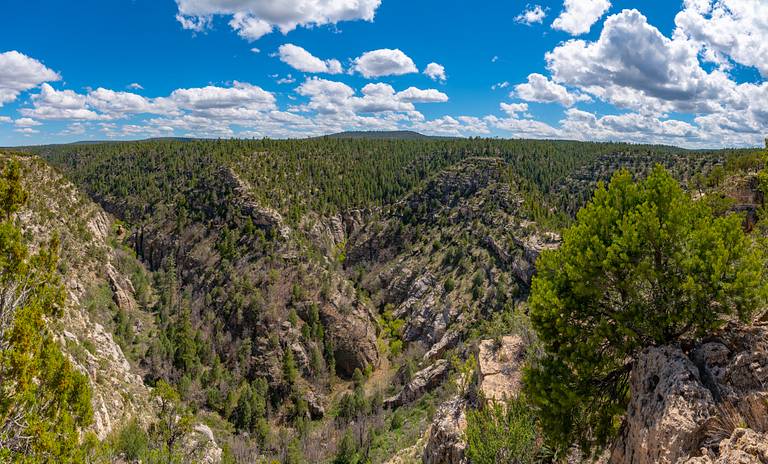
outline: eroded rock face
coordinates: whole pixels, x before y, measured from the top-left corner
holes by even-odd
[[[613,449],[610,462],[635,464],[656,463],[768,463],[768,348],[768,326],[740,327],[730,326],[719,335],[694,348],[686,355],[680,348],[666,347],[647,348],[639,357],[630,379],[631,399],[623,430]]]
[[[496,340],[484,340],[480,342],[478,352],[477,383],[474,388],[478,395],[488,401],[502,401],[518,394],[521,387],[521,373],[526,347],[520,336],[503,336],[498,344]],[[456,397],[441,405],[436,413],[428,435],[428,439],[422,459],[425,464],[436,464],[440,463],[455,464],[466,463],[464,452],[466,445],[464,435],[466,428],[466,411],[468,407],[475,407],[465,398]]]
[[[326,329],[326,334],[332,338],[335,348],[334,352],[337,372],[342,376],[350,378],[356,369],[363,371],[369,366],[377,367],[379,363],[379,356],[373,315],[367,306],[350,295],[354,295],[354,291],[347,282],[345,288],[332,295],[329,303],[320,307],[320,317]]]
[[[416,400],[424,394],[440,385],[446,378],[448,374],[449,365],[447,360],[442,359],[414,374],[410,382],[396,395],[385,400],[384,405],[387,408],[391,408],[398,407]]]
[[[466,417],[466,405],[464,399],[455,398],[439,406],[429,432],[429,437],[422,458],[423,464],[466,464],[465,452],[466,444],[464,440],[464,432],[467,426]]]
[[[670,347],[652,347],[643,351],[638,358],[630,379],[632,397],[628,408],[625,426],[609,461],[614,464],[636,464],[673,463],[698,449],[698,444],[704,435],[704,424],[714,413],[714,402],[711,392],[702,384],[698,370],[691,360],[679,349]]]
[[[494,340],[484,340],[480,342],[478,357],[478,388],[483,394],[486,400],[500,401],[515,396],[521,388],[522,368],[525,355],[525,344],[520,336],[503,336],[499,344]]]
[[[730,437],[721,441],[718,446],[719,450],[717,454],[707,450],[704,456],[688,459],[684,464],[764,464],[768,462],[768,435],[749,429],[740,428],[735,430]]]

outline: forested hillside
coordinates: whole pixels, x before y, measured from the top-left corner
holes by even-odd
[[[571,224],[598,184],[623,168],[643,179],[658,162],[693,192],[749,192],[749,181],[735,181],[734,173],[751,173],[763,164],[756,151],[689,151],[672,147],[580,142],[479,139],[422,139],[414,140],[337,137],[301,140],[156,140],[27,148],[44,159],[119,221],[105,236],[118,273],[88,290],[85,303],[106,306],[112,298],[117,309],[95,312],[129,358],[131,372],[189,413],[188,433],[194,421],[206,423],[226,462],[252,462],[270,458],[288,462],[385,462],[394,456],[407,462],[434,448],[424,435],[440,403],[469,391],[478,346],[502,346],[511,334],[525,339],[525,360],[542,352],[528,321],[527,300],[538,254],[558,247],[561,229]],[[150,459],[150,444],[158,439],[146,420],[114,426],[101,455]],[[184,448],[165,444],[168,459],[182,459]],[[125,280],[130,275],[130,302],[120,305]]]

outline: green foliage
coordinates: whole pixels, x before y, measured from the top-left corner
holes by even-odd
[[[646,180],[635,183],[627,171],[617,173],[607,188],[601,183],[590,203],[579,212],[576,224],[565,231],[560,250],[544,252],[539,259],[529,301],[531,320],[547,354],[526,372],[525,383],[529,398],[539,408],[542,427],[554,445],[564,448],[576,442],[586,450],[602,446],[615,434],[627,403],[629,375],[635,355],[646,346],[673,343],[681,339],[701,337],[722,326],[726,319],[736,317],[746,321],[765,302],[764,263],[762,253],[742,231],[742,217],[735,214],[715,217],[705,202],[693,201],[661,166],[657,166]]]
[[[347,430],[339,443],[336,456],[333,461],[333,464],[358,464],[364,462],[357,450],[357,444],[350,430]]]
[[[153,393],[160,405],[157,420],[149,429],[154,443],[153,450],[164,457],[166,462],[181,462],[184,456],[182,449],[183,439],[188,436],[192,429],[194,417],[188,409],[184,406],[178,393],[175,389],[164,381],[159,381]]]
[[[115,442],[114,447],[117,454],[122,455],[131,462],[138,461],[146,456],[150,447],[150,437],[146,432],[134,419],[118,432]]]
[[[0,305],[0,461],[29,462],[75,462],[83,459],[83,451],[79,446],[79,430],[92,421],[91,393],[87,378],[76,370],[62,353],[46,326],[46,318],[56,319],[64,302],[64,292],[57,273],[59,243],[56,237],[32,256],[12,220],[28,196],[21,186],[20,167],[16,161],[7,162],[0,183],[0,291],[4,296]]]
[[[490,401],[479,409],[468,409],[466,416],[467,424],[465,435],[467,445],[466,456],[472,464],[531,464],[537,461],[540,440],[538,438],[536,419],[530,407],[523,398],[515,398],[502,402]]]

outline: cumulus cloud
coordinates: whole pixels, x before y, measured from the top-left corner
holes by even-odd
[[[515,90],[512,95],[527,101],[547,103],[559,103],[564,106],[569,107],[573,105],[578,101],[588,101],[592,99],[585,95],[571,93],[563,86],[551,81],[546,76],[536,73],[528,75],[528,82],[515,86]]]
[[[531,26],[530,25],[538,23],[541,24],[546,16],[546,11],[542,6],[538,5],[528,5],[525,10],[521,13],[515,18],[515,22]]]
[[[427,65],[423,72],[423,73],[429,77],[433,80],[446,81],[446,75],[444,66],[434,62]]]
[[[42,123],[33,119],[29,118],[19,118],[14,121],[14,124],[18,127],[32,127],[41,125]]]
[[[501,110],[505,112],[509,116],[513,117],[517,117],[519,113],[524,113],[528,111],[528,103],[512,103],[510,104],[501,102],[500,106]]]
[[[292,44],[284,44],[279,47],[278,54],[280,60],[299,71],[310,73],[317,73],[338,74],[342,72],[342,67],[340,62],[335,59],[331,59],[323,60],[314,56],[303,48]]]
[[[28,117],[42,119],[59,119],[64,120],[68,119],[79,120],[95,120],[109,118],[104,115],[100,115],[87,107],[87,97],[70,90],[57,90],[47,83],[42,83],[41,92],[32,96],[33,108],[24,108],[19,111],[24,115]]]
[[[144,88],[143,86],[138,83],[132,83],[128,85],[127,88],[133,90],[143,90]]]
[[[685,112],[710,112],[728,96],[722,92],[733,83],[720,71],[707,72],[701,67],[697,57],[698,49],[693,42],[681,39],[673,40],[666,37],[657,29],[648,23],[646,17],[636,10],[624,10],[619,14],[609,17],[597,42],[586,42],[582,40],[570,40],[546,54],[546,61],[554,81],[581,89],[611,103],[624,107],[661,112],[675,110]]]
[[[574,35],[579,35],[589,32],[593,24],[597,22],[606,12],[610,8],[611,4],[610,0],[564,0],[564,9],[552,24],[552,28],[564,31]]]
[[[14,101],[23,92],[35,88],[45,82],[57,81],[61,79],[59,74],[48,68],[39,61],[23,54],[17,51],[9,51],[0,54],[0,107],[4,104]]]
[[[243,37],[249,40],[256,40],[276,28],[285,34],[300,26],[315,26],[333,24],[343,21],[358,20],[372,21],[381,0],[248,0],[176,0],[178,10],[177,19],[184,28],[197,31],[203,30],[211,24],[211,18],[216,15],[231,16],[230,26]]]
[[[629,113],[617,115],[608,115],[599,117],[594,114],[573,108],[566,111],[566,117],[561,123],[564,132],[569,134],[573,138],[581,140],[604,140],[627,141],[650,143],[685,144],[687,140],[700,138],[702,134],[699,128],[685,121],[661,118],[638,113]]]
[[[397,93],[396,96],[400,101],[411,102],[429,103],[432,102],[447,102],[449,98],[446,94],[435,89],[419,89],[415,87],[410,87],[405,90]]]
[[[302,83],[297,89],[298,94],[309,98],[309,103],[299,109],[303,111],[314,111],[323,115],[335,115],[345,118],[355,118],[361,113],[405,113],[410,117],[423,118],[415,109],[414,103],[433,103],[449,101],[447,95],[435,89],[420,89],[413,87],[397,92],[391,85],[384,83],[369,83],[361,89],[362,96],[357,96],[355,90],[346,84],[339,82],[316,78],[311,78]]]
[[[708,61],[716,63],[728,69],[731,62],[757,68],[763,77],[768,77],[768,2],[761,0],[686,0],[684,9],[676,15],[675,22],[677,27],[676,34],[701,43],[704,58]]]
[[[367,52],[354,60],[352,69],[367,78],[373,78],[392,75],[400,75],[418,72],[413,60],[399,49],[380,49]]]
[[[273,26],[268,22],[253,16],[243,13],[235,13],[229,23],[230,27],[235,31],[243,38],[249,41],[254,41],[271,32],[272,32]]]
[[[469,116],[460,116],[456,117],[448,116],[445,116],[427,121],[419,121],[412,124],[409,128],[428,135],[449,136],[461,137],[462,136],[490,134],[490,132],[485,121],[480,118]]]

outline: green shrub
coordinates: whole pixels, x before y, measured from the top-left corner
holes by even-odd
[[[467,446],[466,454],[471,464],[486,464],[505,463],[526,464],[535,462],[538,453],[539,443],[537,432],[536,418],[530,408],[522,398],[514,398],[503,403],[497,402],[491,402],[479,409],[471,409],[467,411],[467,427],[465,433]]]
[[[607,189],[601,183],[590,203],[578,213],[578,222],[564,232],[562,245],[558,250],[543,253],[538,261],[530,299],[530,319],[547,354],[525,373],[525,383],[529,398],[538,406],[542,426],[553,446],[562,450],[576,442],[585,450],[599,448],[608,443],[617,431],[628,400],[628,380],[635,357],[645,346],[675,343],[681,339],[693,340],[707,335],[733,317],[748,320],[765,302],[764,260],[761,251],[742,230],[742,215],[716,216],[706,202],[693,200],[663,168],[657,165],[645,181],[635,183],[627,170],[616,173]]]

